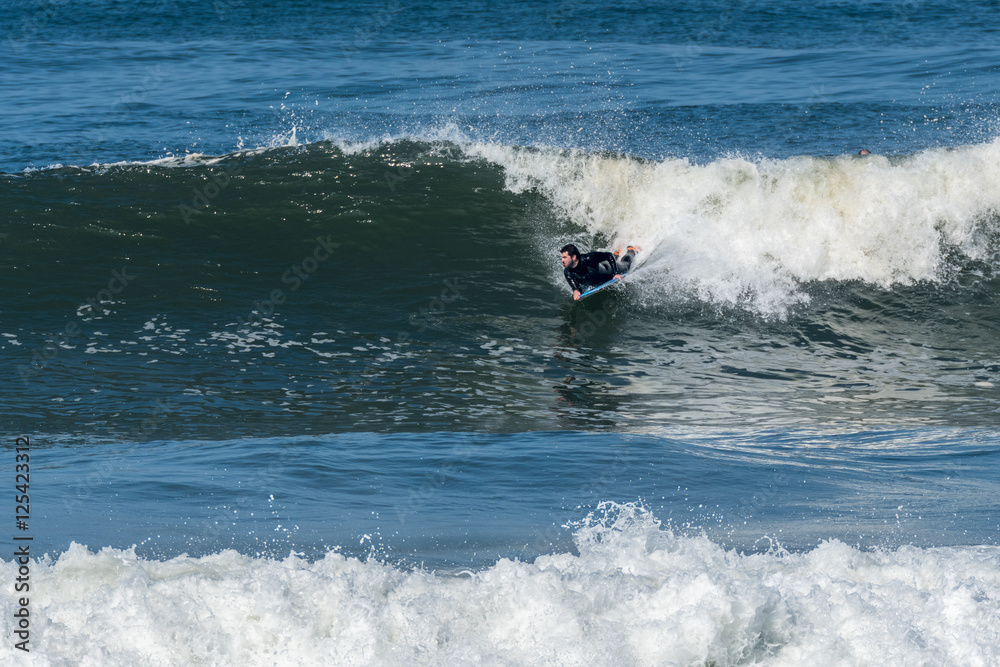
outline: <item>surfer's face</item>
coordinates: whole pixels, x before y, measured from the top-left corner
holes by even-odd
[[[561,252],[561,261],[564,268],[575,268],[578,262],[578,258],[571,257],[568,252]]]

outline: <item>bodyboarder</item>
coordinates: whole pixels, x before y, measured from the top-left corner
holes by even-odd
[[[573,244],[567,244],[561,248],[561,261],[564,268],[564,275],[572,290],[574,300],[579,300],[582,293],[588,289],[612,280],[620,280],[623,274],[629,271],[638,248],[629,245],[626,252],[619,257],[609,252],[592,252],[581,255],[577,247]]]

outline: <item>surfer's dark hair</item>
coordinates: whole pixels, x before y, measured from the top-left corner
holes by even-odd
[[[567,244],[561,248],[560,253],[568,253],[572,257],[577,256],[575,257],[580,257],[580,252],[574,244]]]

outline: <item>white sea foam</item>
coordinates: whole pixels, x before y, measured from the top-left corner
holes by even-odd
[[[774,159],[721,158],[703,165],[681,159],[650,161],[565,150],[521,148],[494,144],[467,144],[466,152],[504,167],[508,188],[515,192],[536,188],[569,217],[592,233],[612,237],[617,245],[638,244],[645,249],[646,267],[670,276],[670,287],[683,286],[707,301],[729,305],[747,303],[764,314],[781,314],[790,306],[805,299],[800,286],[809,281],[856,280],[884,287],[943,279],[947,255],[954,250],[972,259],[989,259],[988,236],[997,232],[995,215],[1000,206],[1000,142],[953,149],[932,149],[892,161],[883,156]]]
[[[332,552],[314,563],[293,555],[281,561],[249,557],[230,550],[200,558],[180,557],[165,561],[144,560],[129,551],[106,548],[94,553],[75,543],[56,560],[44,559],[31,564],[31,655],[16,653],[18,664],[149,665],[211,664],[224,665],[410,665],[414,664],[579,665],[995,665],[1000,658],[1000,550],[995,547],[910,548],[864,553],[834,540],[797,555],[779,550],[749,556],[725,550],[705,538],[680,536],[666,529],[640,507],[610,504],[575,527],[578,553],[544,556],[531,563],[503,560],[481,571],[446,574],[404,570],[371,560],[366,562]],[[3,597],[4,635],[10,638],[14,602],[10,590]],[[9,640],[0,647],[0,662],[13,665],[15,650]],[[17,570],[13,562],[3,562],[3,578],[13,582]]]

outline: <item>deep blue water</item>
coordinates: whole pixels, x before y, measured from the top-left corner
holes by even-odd
[[[1000,144],[998,140],[996,2],[558,2],[219,2],[0,2],[0,365],[10,474],[16,436],[32,439],[33,654],[36,664],[768,664],[995,664],[1000,646],[998,379],[1000,372]],[[638,268],[622,288],[573,304],[556,253],[568,241],[588,250],[641,245]],[[13,598],[4,596],[5,660],[13,660]]]

